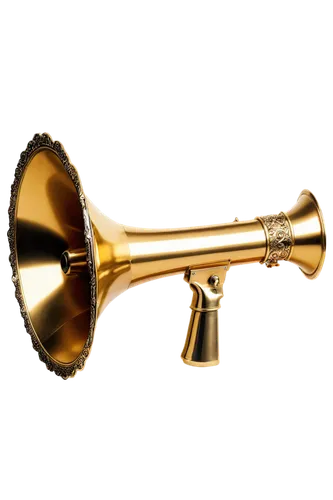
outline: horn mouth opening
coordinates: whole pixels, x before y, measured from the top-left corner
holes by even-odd
[[[301,271],[306,279],[313,281],[319,279],[324,270],[327,262],[328,255],[329,241],[328,232],[324,209],[316,194],[309,188],[303,188],[299,191],[298,198],[293,208],[292,206],[286,213],[293,224],[293,218],[297,220],[298,214],[297,212],[298,208],[297,206],[299,202],[302,210],[302,205],[304,205],[302,198],[305,196],[311,207],[312,213],[312,217],[316,219],[317,227],[319,221],[319,229],[309,235],[303,235],[300,239],[307,237],[309,240],[309,244],[317,247],[317,259],[312,266],[313,270],[309,271],[305,270],[301,264],[297,266]],[[295,246],[289,260],[293,263],[293,258],[294,252]],[[296,237],[295,247],[297,244],[297,239]]]
[[[36,134],[21,156],[15,174],[10,201],[8,238],[10,247],[10,259],[17,298],[26,328],[31,337],[33,346],[48,369],[65,379],[75,375],[76,371],[82,369],[92,344],[96,319],[96,273],[93,246],[93,238],[90,219],[79,177],[61,144],[53,141],[48,134]],[[71,262],[65,262],[66,250],[75,248],[81,249],[80,258],[72,258],[74,271],[69,278],[64,271]],[[83,267],[85,272],[77,272]]]

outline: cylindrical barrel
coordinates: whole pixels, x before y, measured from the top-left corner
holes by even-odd
[[[66,275],[73,274],[79,274],[84,272],[88,272],[86,251],[83,247],[82,249],[68,250],[62,253],[61,260],[61,266],[63,271]]]
[[[237,221],[232,223],[194,228],[154,230],[135,228],[124,226],[128,242],[131,264],[132,278],[131,285],[137,284],[143,281],[170,274],[184,272],[188,267],[214,265],[230,260],[231,265],[254,262],[259,262],[264,259],[266,251],[266,237],[262,224],[257,220],[241,222]]]

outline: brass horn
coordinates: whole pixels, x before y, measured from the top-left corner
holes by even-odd
[[[325,228],[320,208],[314,196],[307,190],[302,191],[294,207],[287,212],[219,225],[181,229],[152,230],[123,226],[107,218],[85,197],[78,175],[61,144],[53,141],[48,134],[36,134],[20,157],[12,187],[9,214],[10,224],[8,234],[10,249],[10,258],[17,297],[26,328],[41,359],[49,369],[65,379],[82,369],[92,344],[96,320],[111,300],[128,288],[153,279],[181,272],[193,291],[190,322],[182,358],[185,363],[195,366],[209,366],[218,364],[218,320],[217,313],[223,293],[223,284],[230,265],[264,262],[269,267],[278,266],[279,260],[287,260],[298,265],[305,276],[311,279],[317,277],[321,270],[325,256]]]

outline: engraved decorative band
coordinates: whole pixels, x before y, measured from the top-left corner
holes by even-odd
[[[267,267],[279,266],[278,261],[281,260],[286,260],[289,258],[292,246],[292,233],[288,218],[282,211],[277,215],[269,215],[256,218],[262,223],[266,235],[267,245],[266,255],[261,263],[265,263]]]

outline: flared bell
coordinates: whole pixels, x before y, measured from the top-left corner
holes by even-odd
[[[13,271],[12,279],[16,287],[16,294],[27,331],[31,336],[33,347],[38,351],[40,359],[45,362],[48,368],[64,378],[74,374],[76,370],[82,368],[92,343],[96,316],[96,283],[91,224],[78,174],[70,162],[60,143],[54,141],[46,134],[41,135],[37,134],[21,155],[15,174],[9,211],[10,226],[8,234],[11,253],[10,260]],[[85,265],[80,273],[72,273],[67,276],[65,272],[65,252],[72,249],[83,249]]]
[[[307,278],[312,279],[316,278],[319,274],[322,268],[325,259],[326,247],[326,236],[324,223],[322,213],[317,200],[311,192],[307,190],[303,190],[293,208],[286,213],[289,219],[292,229],[293,245],[288,260],[298,265]]]

